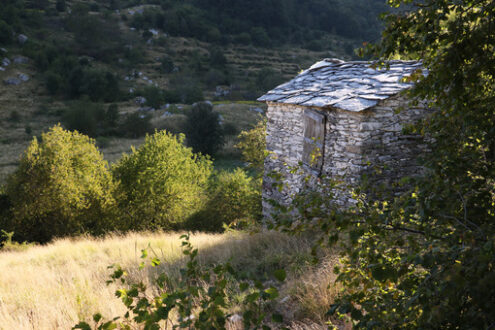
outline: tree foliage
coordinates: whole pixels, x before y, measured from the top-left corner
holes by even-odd
[[[118,192],[120,209],[128,221],[128,229],[139,230],[157,228],[170,229],[184,221],[188,216],[199,209],[202,205],[207,182],[212,170],[212,163],[208,158],[200,155],[193,154],[192,150],[183,145],[184,135],[174,136],[166,131],[162,131],[145,137],[145,142],[137,149],[133,149],[132,154],[126,154],[112,169],[115,177],[119,184]]]
[[[236,224],[240,227],[253,223],[261,218],[261,180],[250,178],[243,169],[238,168],[232,172],[223,171],[213,177],[208,189],[208,200],[203,209],[191,217],[188,223],[188,229],[192,230],[213,231],[221,231],[224,225],[231,225]]]
[[[220,121],[220,114],[214,111],[212,105],[205,102],[201,102],[194,105],[191,110],[187,113],[187,119],[185,127],[185,133],[187,137],[188,144],[193,148],[194,152],[199,152],[206,155],[213,155],[223,146],[224,142],[223,130]]]
[[[495,146],[495,51],[494,24],[495,2],[486,0],[468,1],[426,0],[414,4],[410,1],[390,0],[391,5],[398,8],[385,17],[387,25],[380,43],[366,47],[367,53],[380,58],[406,58],[421,59],[429,74],[425,77],[418,73],[411,78],[418,83],[408,92],[410,97],[422,100],[426,99],[436,111],[416,127],[416,131],[429,137],[431,152],[425,156],[425,174],[421,177],[408,179],[410,190],[395,197],[374,191],[375,200],[371,201],[362,194],[356,195],[357,205],[352,210],[344,211],[335,209],[320,197],[301,198],[298,205],[302,218],[317,220],[315,224],[326,233],[325,241],[333,244],[339,241],[343,248],[342,267],[336,269],[345,290],[330,312],[350,317],[357,328],[491,328],[495,323]]]
[[[258,173],[262,174],[264,170],[264,163],[265,159],[268,154],[266,147],[266,118],[258,122],[255,127],[248,131],[244,131],[239,134],[239,143],[235,147],[241,150],[243,160],[249,163],[249,167],[255,169]]]
[[[85,233],[101,234],[105,231],[117,227],[113,222],[115,218],[111,216],[115,201],[113,196],[114,186],[110,172],[103,157],[94,144],[93,140],[77,132],[64,131],[60,126],[55,126],[43,134],[40,141],[35,138],[31,143],[22,157],[18,168],[7,181],[5,191],[11,205],[13,220],[13,229],[18,240],[45,242],[55,237]]]

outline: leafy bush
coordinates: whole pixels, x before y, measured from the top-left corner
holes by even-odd
[[[64,115],[64,123],[66,127],[70,130],[76,130],[84,134],[94,137],[98,136],[100,131],[99,124],[103,122],[104,114],[104,110],[102,106],[98,104],[85,101],[77,101],[69,108]]]
[[[160,59],[160,70],[164,73],[169,73],[173,72],[175,66],[172,60],[169,56],[165,56]]]
[[[159,109],[161,105],[163,105],[165,101],[165,95],[161,89],[157,87],[153,86],[147,86],[143,88],[143,89],[139,94],[145,98],[146,100],[146,105],[151,107],[155,109]]]
[[[220,149],[224,142],[223,130],[220,121],[219,113],[213,111],[212,105],[205,103],[196,103],[187,114],[187,120],[185,126],[185,133],[187,137],[188,144],[193,148],[194,152],[199,152],[203,154],[213,155]]]
[[[0,230],[0,251],[24,251],[35,245],[33,243],[29,243],[25,242],[20,243],[15,241],[13,241],[14,232],[8,232],[4,230]]]
[[[250,167],[258,171],[258,173],[262,174],[264,170],[264,161],[268,154],[266,147],[266,118],[258,122],[254,128],[248,131],[242,131],[238,137],[240,141],[235,147],[241,150],[242,156],[244,161],[248,162]]]
[[[128,228],[137,230],[157,228],[174,228],[201,207],[208,179],[211,173],[212,167],[211,161],[203,156],[193,154],[192,150],[183,145],[184,135],[174,136],[166,131],[162,131],[146,137],[145,141],[138,149],[134,149],[130,155],[125,155],[112,169],[115,177],[119,182],[119,204],[122,211],[128,218]]]
[[[57,0],[56,3],[56,10],[60,12],[65,12],[66,8],[66,1],[64,0]]]
[[[45,76],[45,81],[48,91],[51,95],[55,95],[61,90],[62,86],[62,77],[56,73],[52,72],[48,72]]]
[[[13,29],[7,23],[2,20],[0,20],[0,45],[4,45],[9,44],[13,41]]]
[[[121,135],[126,137],[135,138],[142,137],[148,133],[152,132],[152,126],[150,120],[151,120],[151,116],[147,114],[142,114],[138,112],[134,112],[125,116],[123,122],[118,129]]]
[[[250,31],[251,38],[253,42],[256,46],[261,46],[266,47],[270,46],[271,41],[270,38],[263,27],[253,27]]]
[[[223,68],[225,67],[227,63],[227,59],[224,54],[220,49],[216,48],[210,51],[209,61],[211,65],[212,66],[218,68]]]
[[[208,196],[208,201],[204,209],[190,218],[188,229],[211,231],[221,231],[224,223],[226,225],[238,224],[242,226],[248,222],[250,223],[261,218],[261,181],[248,176],[242,169],[237,168],[234,172],[221,172],[212,179],[209,189]]]
[[[84,70],[79,86],[75,85],[72,87],[78,90],[80,94],[89,96],[92,101],[101,101],[110,102],[118,100],[120,95],[119,82],[118,78],[112,73],[108,71],[103,71],[93,69],[89,70]]]
[[[55,237],[85,233],[99,234],[116,227],[115,218],[110,216],[115,203],[113,195],[114,189],[112,178],[103,157],[94,144],[93,140],[76,132],[65,131],[59,126],[55,126],[42,135],[40,143],[35,137],[21,158],[18,169],[8,178],[5,191],[10,201],[13,218],[13,229],[18,240],[46,242]]]
[[[263,68],[256,74],[255,81],[255,89],[264,92],[273,88],[282,83],[284,79],[281,73],[269,68]]]

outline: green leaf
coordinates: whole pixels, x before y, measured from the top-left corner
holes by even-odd
[[[286,277],[286,273],[284,269],[274,270],[274,275],[277,280],[281,282],[285,281]]]
[[[252,303],[256,301],[258,298],[259,300],[260,294],[257,292],[253,292],[255,293],[249,294],[250,295],[246,296],[245,301],[247,303]]]
[[[141,258],[143,259],[147,258],[148,254],[147,250],[145,249],[140,250],[142,251],[142,253]]]
[[[283,316],[280,314],[275,313],[273,314],[272,315],[272,320],[277,323],[282,323],[283,321]]]
[[[95,323],[97,323],[102,319],[102,315],[99,313],[97,313],[93,315],[93,319]]]
[[[74,325],[73,329],[92,330],[89,324],[85,322],[82,322],[78,323],[75,327]]]
[[[104,323],[101,328],[103,330],[113,330],[117,328],[117,323],[116,325],[113,321],[109,321],[105,323]]]
[[[278,291],[275,287],[271,287],[267,289],[264,292],[268,294],[270,299],[272,300],[278,297],[279,296],[279,292]]]
[[[242,292],[246,291],[249,287],[249,283],[245,282],[241,282],[239,285],[239,287],[241,291]]]
[[[154,267],[158,266],[158,264],[159,266],[161,262],[158,258],[154,257],[151,261],[151,265]]]

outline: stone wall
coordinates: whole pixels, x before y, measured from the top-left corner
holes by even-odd
[[[292,194],[299,192],[299,187],[301,186],[302,175],[290,173],[290,168],[298,166],[302,158],[304,125],[303,116],[305,107],[285,104],[269,103],[267,114],[267,148],[269,155],[265,161],[265,175],[263,181],[263,211],[265,215],[270,215],[271,208],[267,200],[272,199],[285,204],[290,203]],[[271,176],[276,173],[282,175],[284,186],[280,192],[276,185],[279,179]]]
[[[358,183],[363,174],[373,173],[373,179],[387,184],[406,175],[414,175],[422,170],[416,163],[417,156],[425,153],[425,146],[418,136],[406,135],[402,133],[403,126],[416,121],[425,116],[425,104],[412,108],[406,100],[399,96],[395,96],[378,103],[375,107],[359,112],[353,112],[329,108],[311,108],[326,115],[326,128],[323,165],[322,174],[353,185]],[[304,123],[303,116],[306,107],[269,102],[267,113],[267,148],[270,153],[265,162],[265,174],[263,186],[263,207],[265,215],[269,215],[272,209],[267,200],[273,199],[284,204],[290,203],[292,195],[298,192],[302,186],[304,175],[315,175],[311,169],[301,165],[303,146]],[[337,202],[343,205],[353,204],[348,193],[337,193]],[[276,188],[274,178],[268,174],[278,172],[284,185],[281,192]],[[292,173],[291,167],[299,167],[299,171]],[[376,168],[380,174],[376,175]]]

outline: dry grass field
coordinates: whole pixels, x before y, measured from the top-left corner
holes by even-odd
[[[180,246],[180,233],[133,233],[124,235],[113,235],[100,239],[85,237],[74,239],[60,239],[45,246],[35,246],[23,251],[0,251],[0,330],[21,329],[69,329],[80,320],[90,320],[92,314],[98,311],[108,318],[123,315],[125,311],[124,306],[114,294],[117,286],[104,284],[111,272],[107,266],[117,263],[127,270],[131,279],[147,282],[156,272],[166,271],[173,279],[184,264]],[[326,262],[317,267],[312,266],[310,253],[311,241],[304,237],[291,237],[275,232],[253,234],[235,233],[223,234],[195,234],[191,236],[191,243],[200,250],[199,259],[202,265],[230,260],[236,269],[261,276],[281,267],[288,269],[288,278],[281,290],[281,295],[276,308],[282,312],[292,328],[297,329],[309,328],[324,329],[325,315],[337,290],[333,288],[332,257],[325,257]],[[150,267],[139,271],[141,249],[148,247],[162,262],[158,269]]]

